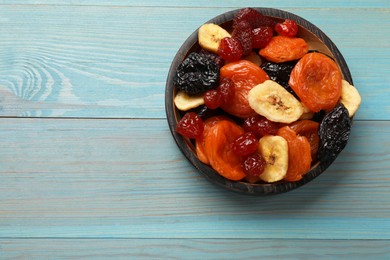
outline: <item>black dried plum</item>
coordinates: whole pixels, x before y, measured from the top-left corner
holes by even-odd
[[[323,162],[331,160],[334,160],[347,144],[349,136],[351,131],[351,127],[352,123],[347,109],[340,102],[332,111],[325,115],[319,127],[319,134],[320,140],[317,158],[319,161]]]
[[[198,53],[204,56],[213,60],[218,66],[220,69],[225,63],[225,62],[220,56],[216,54],[206,50],[202,48]]]
[[[290,76],[292,70],[297,62],[297,61],[286,62],[282,63],[276,63],[268,61],[261,65],[261,68],[267,73],[271,80],[275,81],[282,86],[287,90],[294,95],[295,95],[294,91],[291,88],[288,83]]]
[[[198,94],[203,92],[217,87],[219,83],[220,74],[218,65],[211,59],[205,56],[195,52],[193,52],[179,65],[174,78],[174,84],[177,88],[177,89],[185,91],[187,94],[192,95]]]

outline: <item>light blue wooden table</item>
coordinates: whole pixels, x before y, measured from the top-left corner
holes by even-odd
[[[390,4],[389,0],[329,1],[318,0],[306,1],[279,0],[265,1],[187,1],[102,1],[94,0],[42,1],[5,0],[0,3],[0,259],[157,258],[172,258],[312,259],[390,259]],[[322,29],[337,45],[347,61],[355,83],[364,100],[355,118],[351,139],[347,147],[328,171],[304,187],[282,195],[267,197],[250,197],[228,192],[206,181],[186,160],[174,143],[166,121],[164,99],[165,82],[170,63],[183,41],[204,22],[223,12],[247,6],[272,7],[292,12],[310,21]]]

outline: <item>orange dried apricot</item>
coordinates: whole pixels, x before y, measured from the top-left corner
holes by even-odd
[[[312,111],[315,112],[322,110],[332,109],[337,103],[341,95],[342,81],[342,74],[337,64],[329,57],[323,54],[313,52],[315,53],[309,53],[300,59],[293,69],[290,76],[289,83],[291,87],[301,100],[304,105]]]
[[[311,120],[300,120],[290,124],[289,127],[293,130],[299,135],[304,136],[306,137],[310,144],[311,151],[311,155],[312,159],[316,159],[319,143],[319,134],[318,136],[319,123]]]
[[[261,69],[258,65],[246,60],[240,60],[235,62],[229,63],[225,65],[221,68],[220,73],[221,78],[223,77],[230,78],[234,83],[234,95],[232,99],[228,102],[222,105],[221,108],[227,112],[235,116],[243,118],[256,115],[256,113],[250,106],[247,97],[250,90],[255,86],[263,82],[269,78],[265,71]]]
[[[261,49],[259,52],[260,55],[264,57],[268,60],[273,62],[280,63],[299,59],[303,57],[308,51],[308,45],[304,39],[296,37],[278,36],[274,36],[265,48]]]
[[[305,173],[306,173],[310,170],[312,158],[311,157],[311,153],[310,144],[306,137],[297,135],[295,131],[288,126],[284,126],[278,130],[277,135],[281,136],[287,141],[288,145],[288,168],[286,176],[285,175],[284,180],[289,181],[299,181]]]
[[[205,132],[202,141],[197,140],[197,152],[198,156],[202,162],[206,162],[221,175],[227,179],[236,181],[245,178],[246,175],[241,166],[241,158],[235,154],[232,148],[231,143],[244,133],[243,129],[235,123],[227,119],[222,119],[213,119],[205,122]]]

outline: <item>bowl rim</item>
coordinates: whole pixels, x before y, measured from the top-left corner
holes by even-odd
[[[165,106],[167,119],[170,131],[177,145],[182,153],[186,158],[197,170],[202,175],[210,182],[231,191],[249,195],[267,195],[278,194],[293,190],[311,181],[323,173],[334,161],[337,157],[327,161],[319,161],[306,173],[300,181],[293,182],[257,183],[253,184],[241,181],[234,181],[226,179],[209,166],[201,162],[194,153],[194,146],[189,139],[182,136],[175,131],[178,115],[178,111],[173,102],[174,93],[173,78],[177,68],[180,64],[196,45],[199,26],[183,43],[174,57],[168,72],[165,91]],[[292,19],[296,21],[299,26],[304,28],[314,34],[329,50],[338,64],[346,81],[353,85],[352,77],[346,62],[340,51],[330,38],[321,30],[316,26],[307,20],[295,14],[280,9],[259,7],[251,7],[264,15],[277,19]],[[221,24],[226,22],[232,20],[236,13],[243,8],[240,8],[220,14],[204,23],[210,23]]]

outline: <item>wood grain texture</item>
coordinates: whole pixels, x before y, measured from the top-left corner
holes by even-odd
[[[304,8],[308,8],[312,7],[319,8],[327,8],[331,7],[344,8],[389,8],[390,6],[389,2],[385,0],[374,0],[370,1],[364,0],[347,1],[329,0],[325,2],[320,0],[315,0],[308,2],[302,1],[280,0],[264,0],[260,3],[255,0],[243,0],[238,2],[233,0],[215,1],[200,0],[194,1],[161,0],[142,1],[134,0],[110,0],[109,2],[105,1],[89,0],[12,0],[1,0],[0,4],[11,5],[19,4],[28,5],[66,5],[97,6],[109,6],[132,7],[146,6],[153,7],[157,6],[160,7],[209,7],[213,8],[226,7],[247,7],[251,6],[260,7],[288,7],[293,8],[297,7]]]
[[[390,3],[386,0],[330,1],[251,0],[237,1],[117,0],[107,1],[85,0],[0,0],[0,259],[152,259],[156,258],[175,259],[259,259],[390,259],[390,229],[390,147],[390,108],[389,104],[390,66]],[[183,41],[204,22],[226,11],[259,4],[263,7],[279,8],[299,15],[321,28],[337,45],[348,64],[355,84],[364,98],[355,120],[351,140],[334,164],[321,176],[300,189],[282,195],[267,197],[250,197],[229,192],[208,182],[187,162],[174,143],[165,120],[164,94],[166,78],[171,61]]]
[[[131,7],[55,5],[3,5],[0,12],[0,116],[41,117],[71,117],[152,118],[165,118],[164,95],[165,83],[170,63],[181,44],[197,27],[214,16],[235,8],[229,7],[215,8]],[[358,8],[345,10],[333,8],[328,9],[286,8],[286,10],[298,14],[318,26],[335,42],[348,63],[356,86],[363,96],[363,102],[360,110],[356,116],[356,120],[389,120],[390,108],[388,104],[389,94],[385,87],[390,83],[390,72],[387,63],[390,58],[389,42],[390,28],[382,24],[390,24],[389,8],[367,10]]]
[[[134,239],[18,239],[10,240],[0,239],[0,251],[11,259],[105,259],[109,258],[122,259],[236,259],[257,259],[261,257],[277,259],[351,259],[355,260],[362,259],[386,259],[390,254],[390,242],[386,240],[304,240],[294,240],[286,239],[282,240],[248,239]]]
[[[390,158],[390,122],[355,122],[351,141],[334,164],[320,177],[298,190],[281,195],[264,198],[246,196],[229,192],[207,182],[184,159],[175,145],[164,120],[100,120],[2,119],[0,129],[2,144],[0,148],[0,182],[7,185],[0,185],[0,237],[33,238],[184,238],[323,239],[390,239],[390,184],[388,174],[388,162]]]

